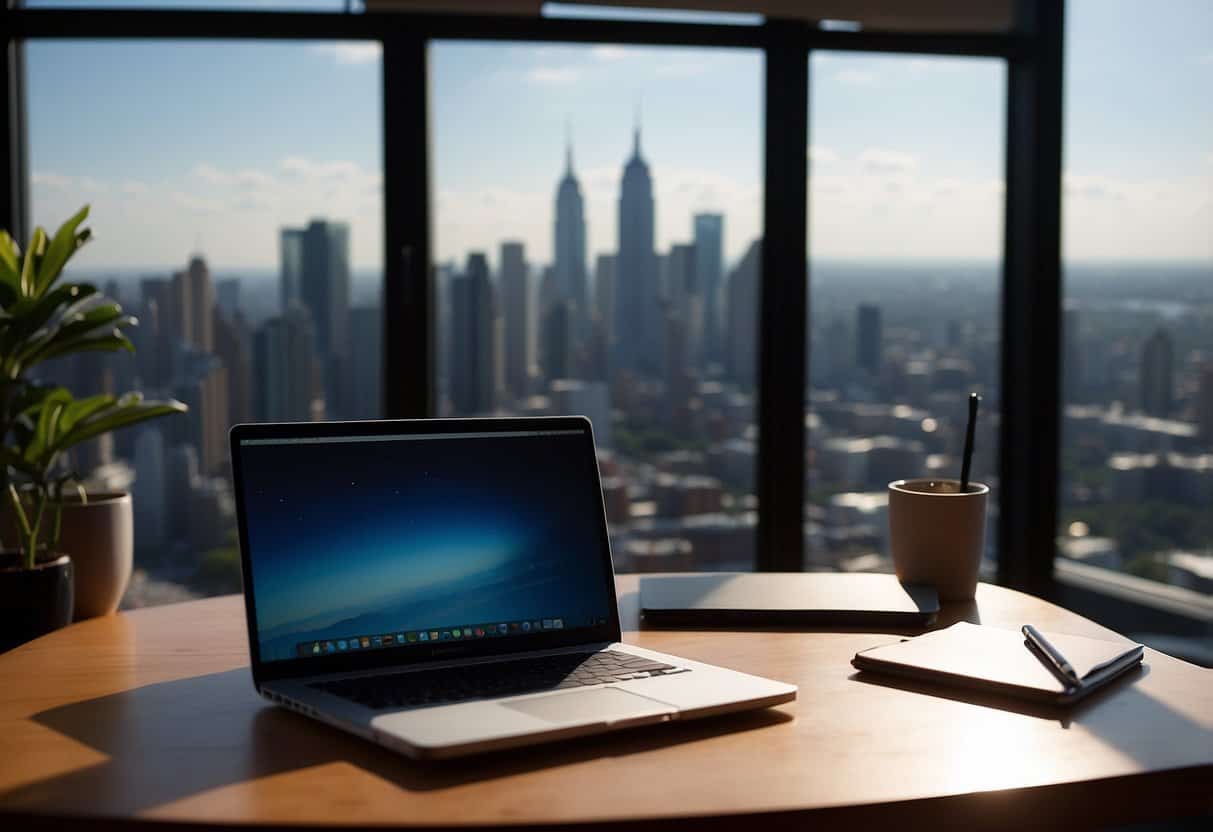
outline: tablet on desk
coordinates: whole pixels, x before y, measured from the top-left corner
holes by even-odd
[[[894,575],[856,573],[707,573],[703,574],[647,576],[640,579],[640,604],[645,623],[656,626],[758,627],[763,626],[821,626],[826,625],[912,627],[928,625],[940,608],[934,587],[899,583]]]

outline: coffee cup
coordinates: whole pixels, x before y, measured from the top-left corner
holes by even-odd
[[[898,579],[905,583],[927,584],[935,587],[941,601],[962,601],[974,598],[985,541],[985,521],[989,486],[971,482],[963,493],[958,480],[936,479],[911,479],[890,482],[888,512],[891,556]]]

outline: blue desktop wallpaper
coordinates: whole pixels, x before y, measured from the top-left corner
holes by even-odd
[[[582,435],[534,436],[339,443],[245,445],[241,447],[243,494],[262,661],[295,658],[298,642],[451,626],[561,617],[565,627],[583,626],[610,615],[601,536],[601,496],[593,486],[592,460]]]

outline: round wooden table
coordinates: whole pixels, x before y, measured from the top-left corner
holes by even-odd
[[[435,764],[421,764],[263,702],[251,686],[242,600],[234,595],[85,621],[0,656],[0,827],[29,827],[157,825],[479,827],[588,824],[699,829],[761,823],[772,828],[943,823],[956,827],[1083,826],[1213,812],[1213,673],[1147,649],[1144,669],[1067,713],[857,674],[848,663],[855,651],[896,639],[899,633],[821,631],[733,632],[646,631],[637,627],[636,576],[621,576],[618,585],[627,642],[795,683],[800,698],[778,708]],[[975,603],[945,606],[938,627],[961,619],[1013,629],[1028,621],[1045,630],[1117,638],[1114,633],[1056,606],[1011,590],[982,584]]]

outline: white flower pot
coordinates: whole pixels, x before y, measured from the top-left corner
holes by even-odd
[[[116,611],[130,580],[133,563],[133,515],[131,494],[115,493],[88,494],[88,503],[82,504],[78,498],[65,497],[62,517],[61,538],[57,549],[71,556],[75,571],[74,621],[109,614]]]

